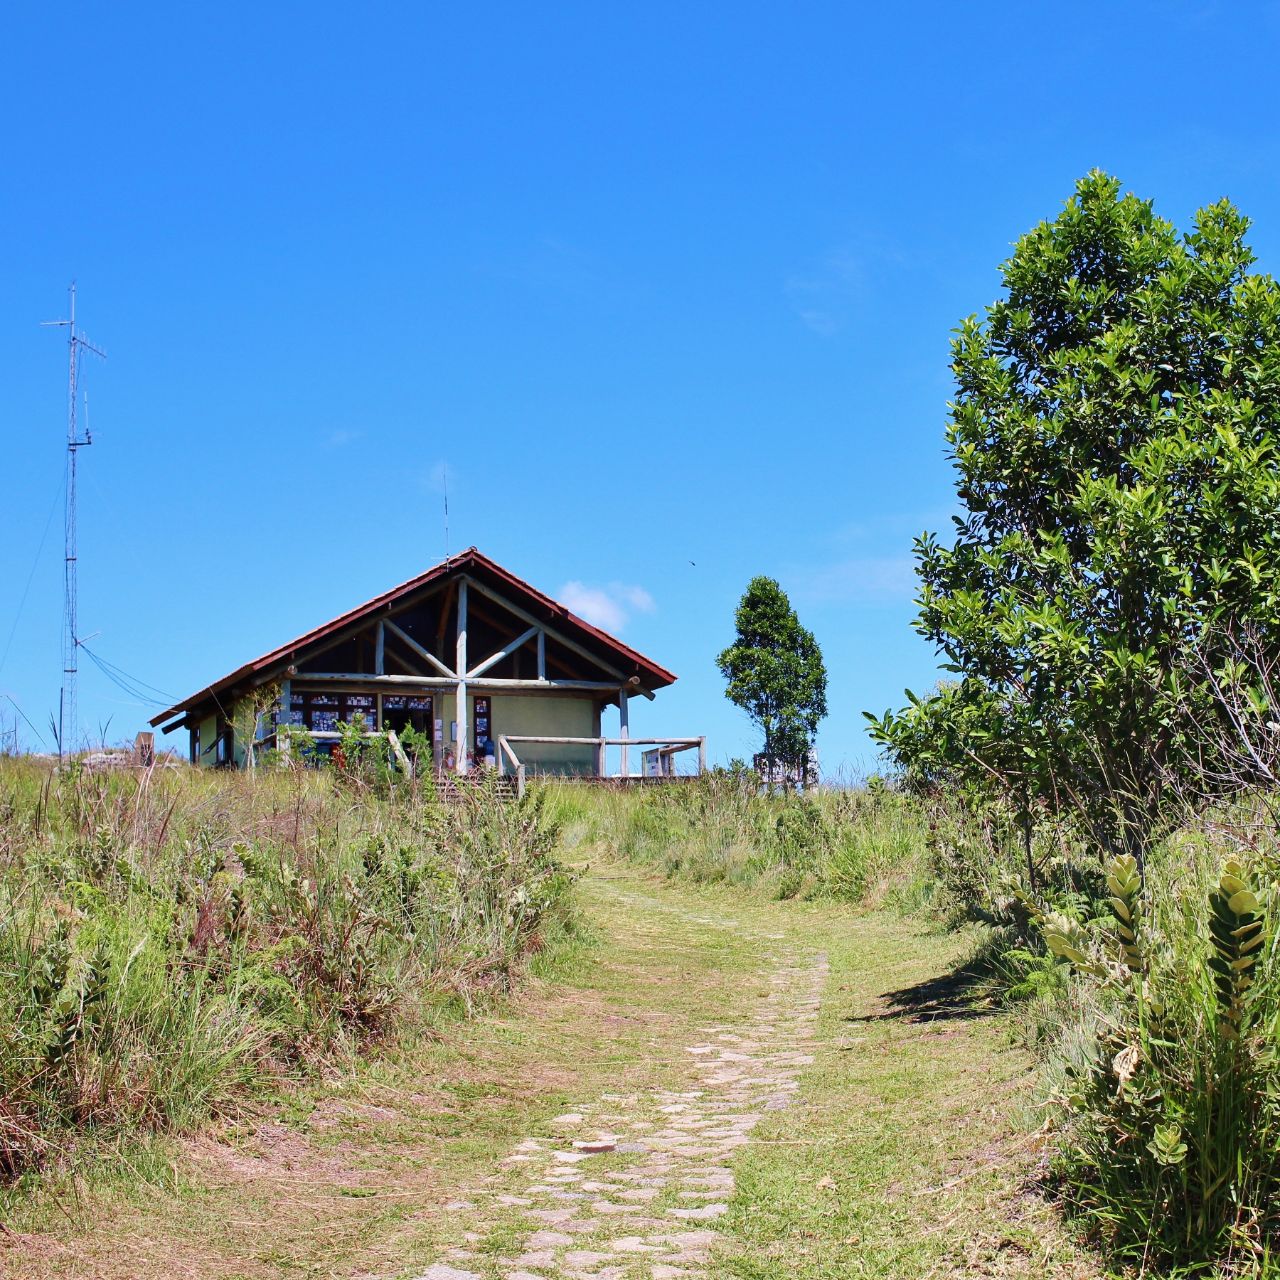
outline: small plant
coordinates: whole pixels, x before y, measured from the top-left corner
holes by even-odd
[[[1257,875],[1235,857],[1228,858],[1200,898],[1198,929],[1186,927],[1195,902],[1164,885],[1160,896],[1150,894],[1132,858],[1116,857],[1104,869],[1111,920],[1092,928],[1052,910],[1035,913],[1047,949],[1096,986],[1091,1050],[1067,1066],[1058,1167],[1077,1207],[1092,1219],[1107,1244],[1122,1258],[1170,1267],[1206,1267],[1229,1252],[1260,1257],[1280,1225],[1280,1112],[1275,1043],[1280,982],[1275,933]]]
[[[1121,855],[1111,859],[1106,872],[1106,885],[1109,903],[1115,922],[1116,937],[1124,963],[1132,973],[1140,974],[1144,967],[1143,957],[1137,943],[1139,905],[1142,883],[1136,859],[1130,855]]]
[[[1218,1028],[1223,1038],[1230,1041],[1238,1040],[1245,1022],[1245,999],[1252,984],[1260,949],[1266,940],[1261,904],[1246,878],[1247,873],[1238,861],[1232,860],[1225,865],[1218,884],[1210,895],[1210,930],[1214,953],[1207,962],[1214,973],[1214,985],[1220,1013]]]

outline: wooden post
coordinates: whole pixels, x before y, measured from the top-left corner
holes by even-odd
[[[455,670],[459,677],[456,689],[456,722],[458,726],[455,767],[458,774],[466,773],[469,734],[466,701],[468,580],[464,577],[460,580],[457,605],[457,629]]]
[[[699,738],[698,745],[698,771],[700,776],[706,774],[706,738],[704,736]]]
[[[629,749],[625,740],[629,738],[629,716],[628,693],[625,687],[619,690],[620,738],[624,740],[621,747],[621,760],[620,777],[625,778],[630,777],[629,760]]]
[[[546,638],[545,631],[539,628],[537,635],[537,665],[536,676],[539,681],[546,680]]]
[[[379,619],[376,629],[375,654],[375,674],[382,676],[385,672],[385,629],[384,622]]]
[[[280,735],[280,729],[282,725],[292,725],[292,708],[291,685],[290,681],[287,677],[280,682],[279,708],[276,720],[276,749],[287,752],[288,744],[286,734],[286,741],[282,743]]]
[[[399,764],[406,778],[410,778],[414,775],[411,763],[399,740],[398,735],[392,730],[387,730],[386,736],[392,749],[393,755]]]

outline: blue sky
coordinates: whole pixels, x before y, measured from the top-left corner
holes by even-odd
[[[0,61],[1,139],[0,462],[6,528],[0,560],[0,688],[44,734],[58,696],[65,345],[38,322],[62,315],[68,281],[79,281],[81,323],[110,359],[87,370],[94,446],[81,456],[81,632],[105,659],[177,696],[442,558],[441,475],[449,473],[452,549],[473,544],[545,590],[585,602],[682,679],[633,716],[633,733],[709,734],[714,759],[750,753],[753,731],[725,701],[713,657],[731,638],[733,605],[753,573],[777,576],[827,654],[831,712],[819,739],[825,766],[871,762],[861,716],[935,680],[934,655],[912,632],[911,537],[946,525],[953,491],[944,449],[950,329],[997,294],[997,268],[1017,235],[1056,211],[1088,168],[1105,167],[1182,225],[1198,205],[1228,194],[1257,222],[1252,241],[1268,270],[1280,260],[1278,6],[1170,2],[1115,5],[408,5],[32,6],[8,14]],[[81,724],[129,738],[152,712],[87,667],[81,678]]]

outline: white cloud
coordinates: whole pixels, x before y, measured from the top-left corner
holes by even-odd
[[[914,557],[903,556],[858,556],[800,571],[794,578],[796,594],[813,603],[851,603],[874,604],[911,600],[918,589]]]
[[[657,606],[648,591],[637,585],[613,582],[601,587],[590,586],[578,580],[572,580],[562,585],[557,598],[572,611],[587,621],[610,632],[621,633],[632,614],[653,612]]]

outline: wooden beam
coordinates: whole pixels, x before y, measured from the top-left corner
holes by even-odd
[[[601,744],[621,746],[625,743],[630,746],[658,746],[671,749],[672,753],[698,748],[705,739],[699,738],[653,737],[643,738],[587,737],[524,735],[505,735],[508,743],[538,743],[558,745],[582,745]]]
[[[385,674],[385,620],[379,620],[376,630],[375,651],[375,674],[380,675]]]
[[[553,693],[560,691],[602,693],[617,693],[618,685],[611,681],[553,680],[520,679],[483,676],[466,681],[470,688],[482,690],[542,692]],[[296,684],[342,682],[353,685],[398,686],[452,689],[457,685],[457,677],[384,674],[380,676],[360,673],[324,672],[298,674],[294,679]]]
[[[451,670],[433,654],[388,618],[384,623],[385,627],[391,631],[393,635],[409,646],[411,650],[417,654],[443,675],[456,678],[457,673]]]
[[[536,675],[539,680],[546,680],[546,636],[545,631],[539,628],[537,632],[537,662]]]
[[[494,614],[489,613],[481,608],[475,596],[469,601],[469,618],[478,621],[483,622],[502,634],[509,629],[509,622],[500,621]],[[547,670],[560,673],[570,679],[575,678],[574,669],[567,665],[553,654],[545,653],[545,631],[544,634],[544,651]]]
[[[258,687],[278,680],[282,674],[287,675],[291,666],[296,666],[301,651],[305,649],[305,655],[301,660],[308,661],[350,640],[364,626],[369,624],[367,618],[358,625],[314,647],[306,646],[290,651],[290,655],[268,669],[259,673],[253,677],[248,687]]]
[[[548,626],[533,615],[506,599],[483,584],[464,575],[462,581],[472,583],[478,591],[530,625],[538,626],[559,643],[619,680],[625,679],[621,671],[601,659],[582,646],[554,628]]]
[[[437,650],[443,652],[447,627],[448,614],[456,596],[458,584],[456,579],[451,579],[448,583],[446,594],[439,614],[437,628]]]
[[[403,665],[410,676],[418,678],[427,678],[429,670],[425,664],[418,662],[415,655],[405,646],[403,651],[398,651],[396,645],[396,637],[392,634],[390,646],[386,646],[384,654],[384,670],[379,674],[396,674],[385,671],[386,657],[389,652],[396,663]]]
[[[462,774],[467,771],[468,738],[468,720],[466,703],[467,687],[466,677],[467,667],[467,635],[468,577],[462,576],[458,594],[456,652],[455,668],[458,675],[456,697],[456,710],[458,729],[455,765],[457,773]]]
[[[629,749],[625,743],[629,736],[629,718],[628,695],[625,687],[619,691],[620,738],[624,740],[624,744],[621,749],[620,775],[624,778],[630,777]]]
[[[483,673],[513,653],[536,635],[541,636],[542,632],[539,627],[531,627],[518,637],[510,642],[502,649],[480,663],[466,673],[468,679]]]
[[[401,767],[406,777],[412,777],[412,766],[394,730],[387,730],[386,735],[394,755]]]
[[[257,675],[252,682],[255,687],[275,680],[292,665],[296,665],[299,660],[309,661],[347,641],[357,637],[376,621],[371,615],[366,615],[339,633],[315,645],[304,645],[292,651],[291,655],[275,666]],[[442,584],[431,588],[408,605],[399,606],[387,616],[394,616],[419,606],[447,588]]]

